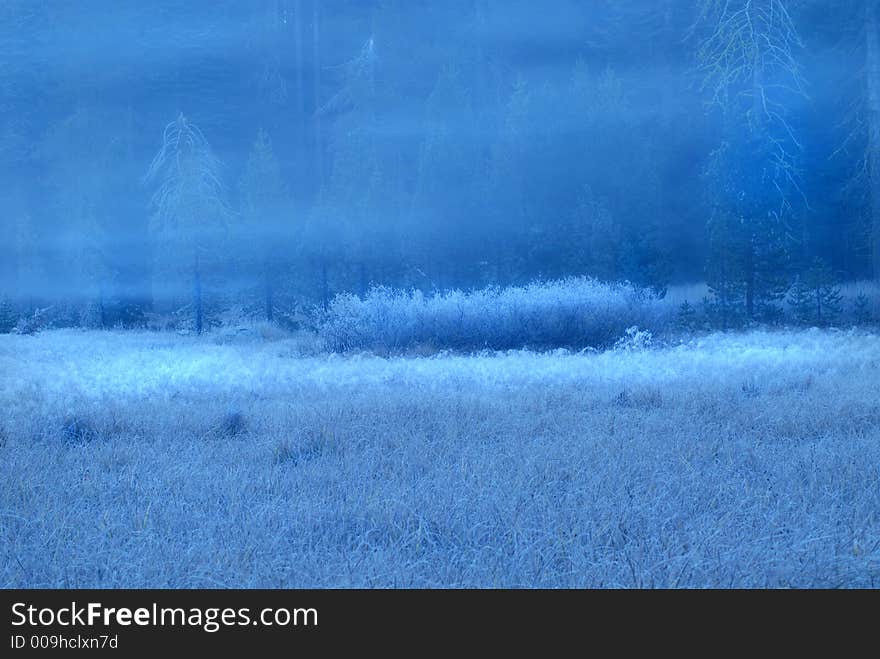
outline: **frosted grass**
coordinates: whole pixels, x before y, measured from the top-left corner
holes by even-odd
[[[713,379],[736,386],[743,377],[778,382],[818,370],[856,374],[873,372],[880,349],[880,337],[866,332],[809,329],[801,331],[757,331],[746,334],[710,334],[660,349],[642,352],[612,351],[485,351],[472,355],[441,353],[421,358],[386,358],[369,354],[302,356],[296,340],[219,345],[175,335],[145,332],[89,332],[65,330],[49,331],[38,338],[11,335],[0,337],[0,364],[9,375],[0,384],[3,395],[14,398],[21,391],[36,387],[58,397],[76,395],[90,397],[161,396],[204,393],[280,395],[295,389],[372,386],[393,383],[410,387],[434,389],[457,383],[484,386],[535,386],[556,383],[652,384],[685,386]]]
[[[312,354],[296,339],[224,345],[171,334],[61,330],[30,336],[0,335],[0,404],[0,583],[7,587],[595,586],[826,586],[877,587],[880,576],[880,337],[857,331],[788,331],[714,335],[644,351],[517,351],[410,358]],[[222,432],[230,412],[244,419],[241,432]],[[70,418],[90,432],[70,434]]]

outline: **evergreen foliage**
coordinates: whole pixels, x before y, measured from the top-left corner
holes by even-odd
[[[816,259],[802,275],[798,276],[789,293],[789,303],[792,308],[796,319],[802,323],[821,326],[831,324],[841,312],[843,299],[839,285],[830,267],[823,261]]]
[[[678,328],[684,331],[689,332],[693,331],[699,328],[699,321],[696,308],[686,300],[679,306],[678,312],[677,323]]]
[[[863,292],[860,292],[856,297],[853,303],[854,318],[856,325],[865,325],[871,322],[872,318],[870,298]]]
[[[0,297],[0,333],[10,333],[16,325],[18,321],[18,317],[10,301],[5,297]]]
[[[241,214],[236,229],[237,259],[243,273],[252,272],[258,273],[259,286],[256,296],[263,299],[263,312],[267,321],[273,321],[277,293],[285,255],[293,247],[296,236],[290,207],[288,187],[285,182],[268,134],[261,129],[257,135],[239,184]]]
[[[834,264],[845,282],[878,277],[880,222],[880,43],[876,2],[856,0],[837,2],[832,16],[819,0],[557,1],[550,13],[532,3],[473,0],[429,4],[380,1],[213,3],[210,24],[202,25],[204,1],[169,0],[171,9],[145,11],[135,0],[118,0],[109,11],[81,4],[5,3],[0,11],[10,37],[0,41],[3,68],[0,143],[1,199],[10,240],[0,245],[0,286],[26,316],[51,305],[55,325],[140,325],[145,314],[188,310],[197,331],[207,310],[237,305],[274,320],[276,312],[318,303],[326,308],[335,293],[365,294],[373,284],[433,291],[587,276],[630,282],[662,293],[671,282],[709,280],[706,321],[721,328],[785,321],[785,295],[815,256]],[[158,154],[149,135],[182,108],[198,114],[201,129],[181,114],[167,126]],[[109,41],[93,40],[86,58],[72,57],[98,26]],[[145,163],[155,154],[148,175],[152,205],[137,184]],[[854,300],[841,309],[856,318],[878,318]],[[234,211],[227,207],[223,179],[237,180]]]

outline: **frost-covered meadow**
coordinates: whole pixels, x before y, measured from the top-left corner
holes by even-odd
[[[4,587],[60,587],[575,586],[833,586],[880,586],[880,336],[860,331],[814,330],[713,334],[679,343],[636,349],[637,342],[604,352],[506,352],[386,358],[322,353],[300,337],[271,336],[224,341],[166,333],[54,330],[32,336],[0,335],[0,583]]]

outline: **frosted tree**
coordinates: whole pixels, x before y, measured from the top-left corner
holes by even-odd
[[[160,250],[168,250],[172,257],[190,271],[192,283],[192,311],[195,330],[201,334],[203,323],[202,269],[206,255],[210,254],[225,230],[229,212],[224,202],[224,188],[220,175],[221,165],[200,129],[181,113],[176,120],[166,125],[163,133],[162,144],[151,163],[145,178],[145,182],[154,184],[156,188],[151,200],[154,212],[151,222],[151,229]]]
[[[703,301],[706,314],[711,321],[725,330],[740,324],[745,294],[744,275],[745,267],[743,262],[745,251],[743,244],[748,240],[742,222],[727,212],[716,211],[707,222],[709,249],[709,255],[706,271],[706,278],[710,295]]]
[[[723,123],[728,136],[735,131],[751,142],[761,141],[767,144],[761,149],[766,177],[763,183],[777,191],[780,214],[790,209],[792,193],[800,193],[797,161],[801,146],[789,121],[787,104],[794,97],[806,97],[805,82],[797,59],[802,43],[784,0],[703,0],[695,27],[703,33],[698,50],[698,65],[704,90],[708,92],[711,103],[721,110]]]
[[[674,234],[676,228],[664,223],[660,169],[654,136],[659,120],[633,101],[638,91],[629,79],[621,77],[610,67],[595,68],[582,59],[576,63],[568,80],[536,86],[516,85],[498,127],[499,138],[494,151],[495,197],[504,205],[503,216],[514,230],[523,226],[518,252],[528,255],[527,269],[555,278],[579,272],[609,279],[627,279],[662,290],[666,278],[663,242],[665,234]],[[538,163],[565,163],[564,168],[557,166],[534,166]],[[499,230],[512,233],[503,223]]]
[[[776,121],[787,127],[786,109],[780,98],[779,91],[788,91],[805,96],[804,81],[796,55],[803,46],[785,0],[702,0],[694,29],[701,29],[703,35],[698,49],[699,67],[703,75],[703,88],[710,92],[712,101],[727,110],[744,98],[748,103],[747,117],[751,126],[756,127],[769,121]]]
[[[795,207],[804,201],[798,167],[801,145],[790,122],[788,104],[797,97],[805,98],[804,81],[797,57],[802,44],[786,0],[702,0],[693,30],[699,41],[698,68],[711,105],[720,109],[723,141],[712,155],[709,171],[717,213],[728,213],[743,224],[745,234],[739,245],[743,251],[740,259],[746,315],[752,319],[760,310],[774,307],[784,293],[784,286],[772,280],[780,269],[778,238],[782,236],[787,244],[803,242],[803,235],[794,227]]]
[[[866,30],[865,35],[866,53],[865,84],[867,104],[868,125],[867,156],[869,176],[869,185],[871,204],[871,235],[872,267],[875,283],[880,284],[880,10],[875,2],[865,0],[864,5]],[[880,316],[880,295],[875,300],[875,315]]]
[[[864,245],[859,239],[860,247],[867,246],[874,281],[880,286],[880,7],[875,0],[841,0],[835,7],[838,17],[840,43],[838,48],[849,54],[855,54],[864,64],[855,68],[859,90],[855,102],[849,110],[848,131],[839,151],[854,160],[854,175],[845,190],[848,196],[859,197],[865,208],[867,219]],[[874,314],[880,316],[880,296],[875,301]],[[819,0],[811,0],[815,4],[819,5]]]

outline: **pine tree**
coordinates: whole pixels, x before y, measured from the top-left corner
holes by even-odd
[[[412,212],[413,224],[409,226],[409,242],[416,248],[417,262],[435,280],[446,286],[461,284],[467,277],[467,269],[475,266],[479,260],[473,250],[478,244],[474,219],[476,203],[474,185],[480,173],[478,155],[471,140],[461,137],[476,133],[476,122],[471,106],[469,93],[459,68],[449,65],[442,70],[427,101],[424,134],[420,148],[417,180]],[[456,273],[447,264],[456,264]]]
[[[699,322],[696,309],[687,299],[679,306],[677,318],[677,326],[682,330],[689,332],[698,329]]]
[[[734,247],[738,252],[737,265],[740,272],[746,317],[750,320],[775,320],[780,314],[779,305],[788,287],[783,275],[786,271],[788,244],[796,208],[803,201],[798,166],[801,149],[788,115],[789,101],[804,96],[804,83],[797,55],[803,46],[789,11],[790,0],[702,0],[698,5],[698,14],[694,30],[699,35],[698,66],[711,103],[719,109],[723,141],[711,156],[708,174],[714,204],[718,211],[738,217],[743,232]],[[719,256],[716,249],[710,259]]]
[[[783,317],[782,305],[787,291],[790,285],[790,257],[788,246],[781,223],[771,216],[753,227],[752,242],[754,289],[754,316],[762,322],[773,323],[781,321]]]
[[[644,112],[630,99],[634,91],[626,78],[609,67],[596,71],[581,59],[576,64],[567,85],[540,105],[541,111],[536,113],[537,134],[546,134],[549,147],[540,157],[549,162],[557,160],[571,163],[568,177],[560,182],[558,173],[551,169],[554,180],[541,180],[529,197],[541,200],[533,212],[540,217],[546,216],[546,207],[562,204],[571,208],[582,221],[570,227],[558,225],[552,249],[559,254],[577,248],[572,239],[589,247],[582,250],[586,261],[568,272],[583,272],[586,266],[606,278],[627,279],[662,293],[671,273],[668,264],[669,243],[664,240],[670,231],[662,219],[663,193],[657,158],[658,145],[644,129]],[[593,219],[599,219],[595,237],[591,239],[589,225]],[[566,131],[564,140],[552,134],[557,125]],[[585,217],[587,221],[588,235],[577,236]],[[533,168],[527,166],[527,182],[538,177]],[[605,241],[601,256],[596,254],[595,247]]]
[[[526,166],[528,160],[526,148],[528,141],[527,134],[533,121],[533,102],[534,94],[526,79],[519,75],[514,81],[511,89],[501,109],[491,156],[491,177],[487,197],[498,200],[490,208],[491,225],[498,232],[505,232],[506,241],[494,241],[492,257],[496,271],[495,280],[511,282],[521,279],[532,238],[528,225],[528,174]]]
[[[854,318],[856,325],[866,325],[870,323],[872,316],[871,303],[869,298],[864,292],[860,292],[856,297],[853,303]]]
[[[745,284],[744,243],[748,240],[741,222],[736,218],[726,213],[716,212],[708,223],[709,239],[709,256],[706,270],[709,293],[703,302],[707,316],[713,324],[725,329],[738,326],[744,317]]]
[[[277,281],[285,249],[284,243],[290,232],[286,216],[289,211],[288,192],[268,134],[260,129],[253,145],[239,185],[241,205],[241,221],[237,228],[241,238],[237,243],[240,252],[239,259],[245,263],[247,268],[256,268],[260,273],[264,313],[267,320],[273,321]]]
[[[622,243],[620,226],[614,220],[604,200],[598,198],[589,186],[584,186],[575,206],[571,231],[560,237],[568,257],[565,262],[567,274],[573,273],[590,275],[604,280],[613,280],[620,271],[621,260],[620,249]]]
[[[788,301],[795,319],[799,324],[807,324],[811,322],[814,316],[813,307],[812,291],[808,285],[801,276],[797,276],[788,293]]]
[[[0,298],[0,333],[10,333],[16,325],[18,320],[18,316],[9,300],[5,297]]]
[[[337,90],[318,112],[324,118],[333,119],[329,152],[331,161],[329,179],[321,192],[311,233],[317,241],[315,248],[324,269],[331,259],[348,265],[349,286],[365,293],[377,268],[394,252],[395,246],[391,232],[394,227],[396,214],[393,170],[387,166],[387,140],[382,138],[385,105],[388,101],[382,78],[377,75],[381,61],[377,42],[371,35],[362,45],[357,56],[332,69],[336,75]],[[329,243],[323,238],[334,235],[333,243]]]
[[[821,326],[831,324],[837,318],[841,311],[842,295],[839,286],[832,270],[822,259],[814,259],[802,277],[798,277],[789,294],[789,302],[793,309],[796,318],[803,323],[811,323]]]
[[[812,288],[815,302],[816,316],[818,324],[832,324],[841,312],[842,295],[837,279],[829,266],[821,260],[815,260],[810,272],[809,282]]]
[[[780,305],[790,284],[788,279],[791,241],[784,217],[791,214],[786,205],[779,207],[770,138],[759,134],[733,135],[714,152],[710,160],[709,176],[717,210],[713,222],[725,226],[719,234],[718,227],[709,226],[710,252],[710,269],[720,269],[728,276],[740,278],[744,316],[751,321],[773,322],[781,318]],[[735,268],[722,264],[713,267],[711,261],[720,259],[735,263]]]

